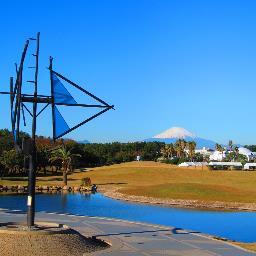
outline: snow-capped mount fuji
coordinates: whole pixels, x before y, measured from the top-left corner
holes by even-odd
[[[184,139],[188,137],[194,138],[195,136],[194,134],[190,132],[183,128],[179,127],[173,127],[169,129],[153,137],[153,138],[160,139],[169,139],[173,138],[178,139]]]
[[[150,142],[156,141],[159,142],[164,142],[167,144],[174,143],[179,139],[183,139],[187,141],[195,141],[197,145],[197,148],[201,148],[205,147],[207,148],[214,149],[216,144],[216,142],[214,141],[198,137],[193,133],[183,128],[179,127],[173,127],[159,134],[154,136],[151,138],[145,140],[143,141]]]

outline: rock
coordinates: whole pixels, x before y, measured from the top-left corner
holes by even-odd
[[[75,186],[74,188],[73,186],[73,191],[80,191],[81,187],[80,189],[80,186]]]
[[[19,191],[23,190],[22,191],[24,190],[24,186],[20,185],[18,185],[17,190]]]
[[[71,187],[65,185],[65,186],[62,187],[62,190],[71,191],[72,190]]]
[[[48,186],[47,186],[42,186],[42,190],[47,190],[48,192],[49,188]]]
[[[8,185],[8,190],[15,191],[17,191],[18,187],[19,186],[13,186],[9,187]],[[10,189],[9,190],[9,188],[10,188]]]
[[[38,191],[42,191],[43,190],[42,186],[38,186]]]

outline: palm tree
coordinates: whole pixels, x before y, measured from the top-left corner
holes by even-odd
[[[239,148],[236,146],[234,150],[235,151],[236,161],[238,158],[239,152]]]
[[[167,144],[162,148],[161,149],[161,153],[164,158],[170,159],[170,157],[172,158],[174,151],[174,147],[172,143],[171,144]]]
[[[181,158],[184,154],[185,145],[185,141],[180,139],[179,139],[175,142],[174,147],[174,148],[176,152],[178,158]]]
[[[216,150],[222,153],[222,159],[224,156],[225,148],[220,145],[221,144],[216,143],[215,148]]]
[[[230,153],[233,149],[233,141],[231,140],[229,140],[229,144],[228,142]]]
[[[175,153],[174,145],[171,143],[170,142],[168,149],[168,158],[172,157],[170,158],[172,158],[174,153]]]
[[[215,148],[217,151],[222,152],[224,151],[224,149],[220,144],[216,143]]]
[[[167,153],[166,148],[166,144],[165,147],[161,148],[161,151],[160,152],[164,159],[165,157],[166,159]]]
[[[185,154],[185,150],[187,146],[187,142],[183,139],[181,141],[180,139],[180,144],[182,152],[182,155],[184,158]]]
[[[192,161],[195,154],[196,144],[196,142],[194,141],[190,141],[192,142],[188,142],[187,145],[189,156],[191,160]]]
[[[81,157],[81,155],[79,154],[73,154],[72,155],[71,150],[67,150],[66,146],[62,146],[62,147],[56,149],[51,152],[52,156],[49,160],[52,163],[58,161],[58,160],[61,161],[62,170],[63,172],[63,184],[66,185],[67,185],[67,176],[68,172],[70,169],[72,161],[74,157]]]

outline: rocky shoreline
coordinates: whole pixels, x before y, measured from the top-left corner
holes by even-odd
[[[89,192],[93,191],[93,186],[70,186],[36,186],[35,189],[36,192],[49,192],[54,191],[59,192],[57,191],[75,192]],[[28,190],[28,186],[16,185],[10,186],[6,186],[0,185],[0,192],[22,192],[20,193],[27,192]]]
[[[256,211],[256,203],[248,203],[228,202],[214,201],[210,202],[195,200],[172,199],[165,199],[149,197],[141,196],[130,195],[124,194],[120,192],[120,188],[106,187],[99,188],[99,192],[103,193],[106,196],[114,199],[133,202],[145,204],[160,205],[171,207],[189,208],[194,209],[198,209],[226,211]]]

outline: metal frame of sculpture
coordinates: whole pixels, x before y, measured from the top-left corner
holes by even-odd
[[[51,94],[50,96],[38,94],[38,73],[39,67],[40,33],[37,33],[37,38],[30,38],[26,41],[19,65],[16,64],[16,74],[15,85],[13,77],[10,78],[10,92],[0,92],[0,94],[10,94],[11,118],[12,133],[14,140],[14,145],[17,152],[23,152],[29,159],[28,191],[27,206],[27,225],[30,229],[34,227],[35,211],[35,197],[36,169],[37,165],[36,160],[36,137],[37,117],[50,105],[52,109],[53,140],[55,141],[60,138],[97,117],[109,110],[114,108],[114,106],[107,103],[54,70],[53,69],[53,59],[51,56],[49,66]],[[101,110],[96,114],[91,116],[75,126],[70,128],[58,110],[57,106],[67,106],[89,108],[98,108]],[[29,45],[31,41],[36,42],[36,52],[31,56],[35,57],[35,66],[29,67],[35,70],[34,75],[34,79],[26,82],[34,85],[34,90],[33,94],[28,94],[22,93],[24,63]],[[63,80],[70,85],[97,101],[99,103],[94,105],[90,104],[78,104],[59,79]],[[31,138],[23,140],[20,137],[20,126],[21,120],[26,124],[24,112],[25,109],[32,118]],[[43,108],[38,112],[38,104],[45,104]],[[32,112],[27,106],[28,102],[33,105]],[[58,119],[62,126],[59,130],[58,128]]]

